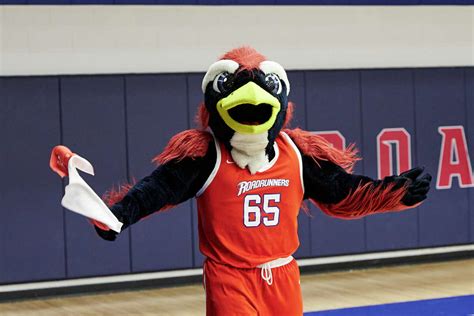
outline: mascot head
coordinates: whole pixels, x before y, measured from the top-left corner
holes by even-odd
[[[290,86],[286,73],[282,66],[275,62],[270,61],[251,47],[240,47],[227,52],[221,59],[210,66],[202,81],[205,109],[200,110],[208,112],[208,123],[216,138],[225,144],[230,151],[235,162],[242,168],[247,168],[254,174],[275,156],[275,140],[286,121],[288,109],[288,97]]]

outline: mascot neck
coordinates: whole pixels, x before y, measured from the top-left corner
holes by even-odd
[[[231,148],[231,154],[234,161],[239,167],[243,169],[248,168],[251,174],[254,174],[263,167],[269,163],[269,155],[267,155],[266,149],[269,143],[268,136],[268,132],[256,134],[243,134],[235,132],[230,141]]]

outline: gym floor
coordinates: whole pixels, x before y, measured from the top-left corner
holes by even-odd
[[[445,313],[441,311],[438,315],[465,315],[474,314],[474,287],[474,259],[461,260],[422,264],[393,266],[389,267],[302,275],[301,280],[305,312],[324,311],[355,307],[444,298],[462,297],[465,308],[470,308],[471,312],[463,314],[454,311]],[[130,315],[205,315],[205,300],[204,291],[201,285],[191,285],[169,288],[117,292],[111,293],[68,296],[0,303],[0,315],[96,315],[107,314]],[[349,309],[338,315],[378,315],[367,313],[357,314],[357,309]],[[321,312],[314,315],[337,315],[332,312]],[[414,313],[410,315],[422,315]]]

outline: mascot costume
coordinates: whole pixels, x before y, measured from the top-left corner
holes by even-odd
[[[206,258],[204,265],[204,281],[207,315],[302,315],[302,301],[298,266],[292,255],[299,246],[297,231],[297,216],[304,200],[309,200],[330,216],[346,219],[355,219],[371,214],[413,208],[426,199],[431,179],[429,173],[422,176],[423,168],[415,168],[398,175],[376,180],[364,176],[351,174],[354,163],[359,159],[353,146],[341,151],[333,147],[324,139],[310,132],[299,129],[285,129],[292,116],[293,105],[288,101],[290,83],[283,67],[276,62],[268,60],[252,48],[242,47],[227,52],[221,59],[210,66],[202,81],[204,99],[197,116],[202,128],[184,131],[174,136],[161,154],[153,160],[159,165],[154,172],[132,186],[126,186],[106,194],[104,200],[109,209],[77,174],[76,168],[93,174],[92,166],[84,159],[63,146],[54,147],[51,158],[51,168],[62,176],[69,175],[69,184],[62,202],[65,207],[90,217],[100,237],[113,242],[117,233],[152,213],[172,207],[193,197],[197,199],[200,250]],[[101,208],[106,210],[100,215],[90,213]]]

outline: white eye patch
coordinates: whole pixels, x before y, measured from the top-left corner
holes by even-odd
[[[232,60],[219,60],[211,65],[205,75],[202,82],[202,92],[205,93],[206,88],[209,83],[210,82],[214,80],[216,76],[223,72],[227,72],[233,74],[239,68],[239,64],[236,62]]]
[[[259,67],[261,71],[267,75],[272,73],[277,74],[281,81],[285,82],[285,84],[287,88],[287,95],[289,94],[290,90],[290,84],[286,73],[283,67],[279,64],[273,61],[264,61],[260,63]]]

